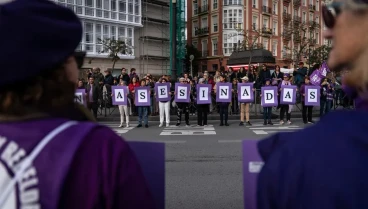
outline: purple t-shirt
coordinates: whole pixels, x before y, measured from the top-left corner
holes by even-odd
[[[118,136],[109,128],[89,122],[81,122],[80,124],[70,127],[52,140],[43,150],[35,160],[32,167],[35,172],[27,172],[34,175],[35,183],[29,186],[28,191],[35,190],[40,196],[31,202],[26,202],[22,194],[26,194],[27,188],[23,187],[26,183],[19,184],[19,190],[15,203],[17,208],[27,205],[38,205],[42,208],[51,209],[55,208],[76,209],[107,209],[124,208],[151,209],[155,208],[153,199],[139,165],[133,153],[127,143]],[[16,165],[17,161],[11,161],[3,159],[4,153],[8,153],[12,144],[14,157],[24,149],[24,156],[28,156],[44,136],[61,124],[68,120],[51,118],[29,121],[0,123],[0,163],[2,175],[12,179],[14,172],[11,167]],[[1,137],[6,137],[5,143],[1,144]]]

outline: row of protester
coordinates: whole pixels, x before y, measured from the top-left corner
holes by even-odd
[[[277,107],[280,103],[282,116],[287,113],[287,120],[290,121],[289,105],[294,105],[296,101],[297,86],[291,85],[288,81],[289,76],[285,75],[284,80],[277,86],[271,86],[271,79],[266,79],[266,83],[261,89],[261,105],[264,109],[264,121],[268,120],[268,124],[272,125],[271,119],[272,107]],[[191,101],[191,85],[186,83],[181,78],[179,83],[175,83],[175,92],[170,92],[171,84],[164,79],[160,83],[156,83],[154,97],[160,104],[160,116],[166,115],[166,125],[168,126],[170,122],[169,112],[170,106],[171,96],[174,95],[174,100],[178,108],[178,118],[177,125],[180,125],[182,112],[184,112],[186,125],[189,125],[189,120],[188,105]],[[234,91],[231,83],[224,82],[224,77],[213,87],[209,84],[203,84],[203,81],[196,85],[195,96],[196,105],[209,105],[211,102],[211,93],[212,88],[216,94],[216,100],[219,104],[220,110],[221,125],[228,125],[227,121],[228,113],[227,108],[232,99],[232,95]],[[302,96],[303,114],[303,122],[312,122],[311,118],[313,106],[320,106],[320,86],[311,85],[308,76],[304,85],[299,89]],[[142,119],[144,122],[144,126],[148,128],[148,109],[151,103],[151,88],[146,86],[145,81],[141,79],[140,86],[134,87],[134,104],[138,107],[139,123],[138,127],[142,127]],[[249,123],[249,113],[246,109],[247,104],[254,102],[254,83],[247,82],[247,77],[242,77],[243,83],[239,83],[236,90],[239,102],[244,105],[242,113],[248,112],[246,116],[246,123]],[[113,104],[119,106],[119,110],[125,114],[126,118],[127,126],[129,126],[129,115],[127,110],[129,90],[122,80],[121,86],[112,86],[112,93]],[[91,91],[86,91],[86,89],[77,89],[77,101],[86,105],[86,98],[91,96]],[[199,115],[200,121],[206,118],[208,111],[206,106],[199,106]],[[207,122],[199,122],[199,125],[207,125]],[[160,126],[163,126],[163,117],[161,117]],[[125,120],[122,118],[122,122]]]

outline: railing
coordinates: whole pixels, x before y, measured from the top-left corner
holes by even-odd
[[[288,5],[291,1],[292,0],[283,0],[284,3]]]
[[[301,5],[301,0],[294,0],[293,3],[294,7],[300,7]]]
[[[314,28],[318,28],[319,27],[319,23],[315,21],[309,21],[309,26]]]
[[[309,10],[311,11],[315,11],[316,10],[316,6],[311,4],[309,4]]]
[[[197,28],[195,31],[195,36],[205,35],[209,33],[209,27],[204,27],[202,28]]]
[[[213,52],[214,57],[215,56],[218,55],[218,50],[216,48]]]
[[[262,12],[265,14],[272,14],[272,9],[270,7],[264,6],[262,8]]]
[[[243,3],[241,2],[234,2],[230,3],[228,2],[223,5],[224,6],[243,6]]]
[[[203,5],[199,7],[198,8],[198,14],[200,14],[207,13],[209,10],[209,5]]]
[[[265,35],[266,34],[267,35],[271,35],[272,33],[272,29],[265,27],[263,27],[262,30],[262,34]]]
[[[200,51],[202,59],[203,58],[204,58],[208,57],[208,50],[202,50],[203,51]]]

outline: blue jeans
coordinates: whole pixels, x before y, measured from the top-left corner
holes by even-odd
[[[144,120],[144,124],[147,125],[148,125],[148,110],[149,106],[138,106],[138,108],[139,122],[138,120],[139,125],[142,125],[142,116]]]
[[[272,107],[263,107],[263,116],[264,120],[271,120],[272,111]]]
[[[320,117],[321,117],[325,114],[326,114],[330,111],[332,104],[332,100],[320,100]]]

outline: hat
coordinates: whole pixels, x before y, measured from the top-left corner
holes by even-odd
[[[266,82],[267,81],[271,81],[271,79],[270,78],[266,78],[265,81]]]
[[[248,80],[250,79],[246,76],[245,76],[240,79],[242,80]]]
[[[285,73],[283,77],[289,77],[291,76],[287,73]]]
[[[26,79],[34,76],[45,70],[51,69],[62,63],[65,59],[72,55],[81,41],[82,33],[82,26],[80,21],[73,11],[65,7],[58,5],[52,1],[40,0],[14,0],[7,3],[0,3],[0,45],[2,49],[0,53],[0,66],[3,71],[3,75],[0,80],[0,85],[5,85]],[[4,72],[12,69],[12,73]]]

